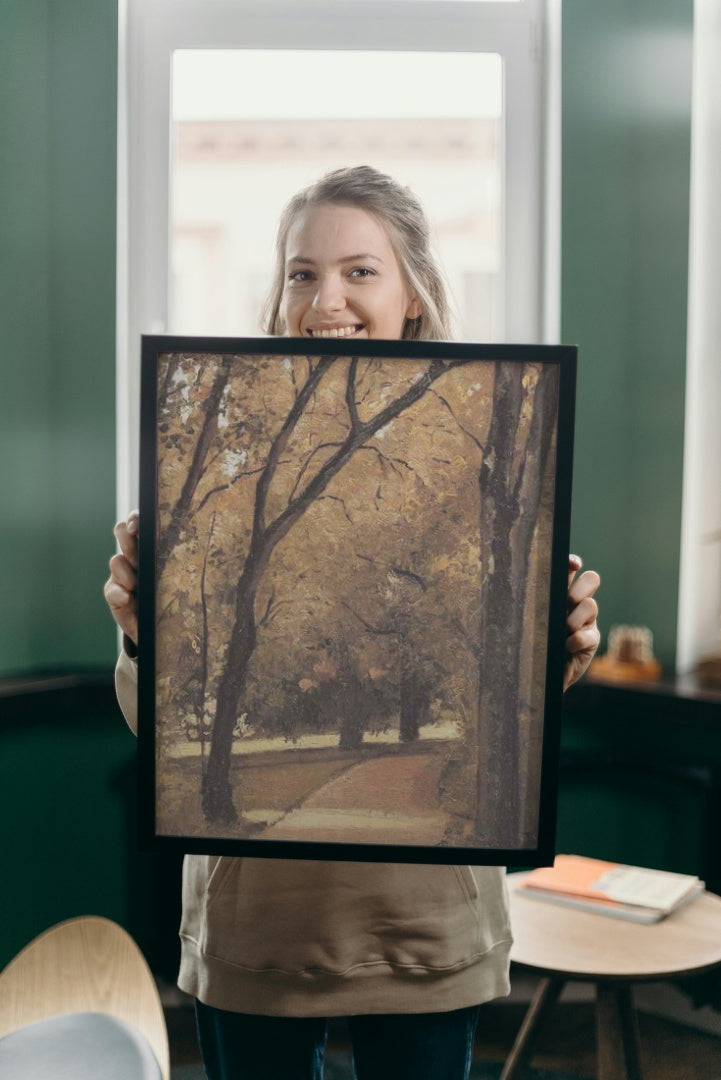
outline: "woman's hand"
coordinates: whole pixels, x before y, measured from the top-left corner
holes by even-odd
[[[600,642],[600,634],[597,625],[598,606],[593,596],[601,584],[599,575],[594,571],[587,571],[576,578],[583,565],[581,558],[575,555],[569,555],[567,632],[566,649],[567,655],[563,686],[564,692],[584,674],[591,662]]]
[[[104,595],[114,619],[125,635],[137,646],[138,639],[137,586],[139,513],[136,509],[130,513],[127,519],[116,524],[113,531],[121,551],[109,560],[110,576],[104,587]]]

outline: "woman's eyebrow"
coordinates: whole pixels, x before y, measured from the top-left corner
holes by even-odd
[[[338,262],[343,263],[371,260],[383,264],[383,260],[378,256],[371,253],[359,253],[342,257]],[[299,255],[291,256],[287,259],[287,265],[294,264],[310,265],[312,266],[316,265],[315,260]]]
[[[372,260],[381,263],[384,261],[379,257],[371,253],[358,253],[341,258],[339,261],[343,263],[359,261]]]

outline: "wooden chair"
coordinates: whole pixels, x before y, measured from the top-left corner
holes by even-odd
[[[63,922],[47,930],[24,948],[0,974],[0,1064],[4,1053],[16,1052],[21,1033],[33,1025],[34,1037],[23,1042],[23,1053],[30,1054],[41,1045],[43,1035],[54,1023],[56,1032],[61,1018],[74,1023],[71,1040],[58,1045],[89,1049],[91,1041],[84,1042],[82,1034],[95,1024],[95,1038],[105,1022],[121,1042],[127,1035],[136,1060],[142,1056],[157,1063],[156,1075],[167,1080],[170,1074],[168,1041],[164,1013],[153,977],[141,952],[131,937],[119,926],[106,918],[85,916]],[[153,1073],[128,1065],[127,1076],[145,1078]],[[84,1077],[83,1064],[79,1062],[77,1070],[60,1074]],[[54,1080],[51,1072],[46,1080]]]

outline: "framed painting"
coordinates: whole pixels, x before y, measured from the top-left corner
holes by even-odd
[[[537,865],[553,861],[565,632],[576,351],[567,347],[281,338],[233,339],[154,336],[143,338],[139,584],[139,749],[141,769],[141,829],[143,845],[201,853],[376,861]]]

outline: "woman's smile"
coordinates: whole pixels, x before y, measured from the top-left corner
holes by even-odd
[[[307,333],[314,337],[330,338],[347,337],[356,336],[363,328],[363,324],[357,324],[335,326],[337,325],[327,326],[323,325],[307,327]]]

